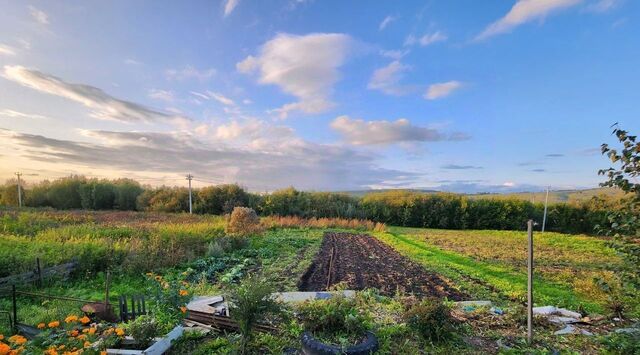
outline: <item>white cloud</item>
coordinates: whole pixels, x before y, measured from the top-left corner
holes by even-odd
[[[43,25],[45,25],[49,24],[49,22],[48,15],[43,11],[35,7],[30,5],[28,8],[31,15],[37,22]]]
[[[375,70],[368,84],[368,89],[377,90],[390,95],[401,95],[406,94],[411,91],[411,88],[400,84],[405,72],[409,71],[412,67],[402,64],[399,60],[395,60],[386,66]]]
[[[379,31],[383,31],[390,23],[398,19],[397,18],[397,17],[388,15],[390,16],[386,16],[383,20],[379,25]]]
[[[573,6],[581,2],[581,0],[518,0],[507,14],[503,17],[490,25],[474,39],[481,40],[500,34],[511,31],[513,28],[536,19],[540,19],[545,17],[552,12]]]
[[[16,52],[14,48],[10,46],[0,43],[0,55],[3,55],[12,56],[16,55]]]
[[[315,114],[327,111],[335,105],[330,99],[334,84],[339,80],[338,68],[345,62],[352,39],[347,35],[331,33],[317,33],[301,36],[286,34],[279,34],[262,46],[257,56],[249,56],[235,66],[243,73],[259,72],[259,83],[277,85],[286,93],[296,96],[300,101],[287,104],[276,110],[284,119],[292,111],[298,111],[308,114]]]
[[[419,142],[449,140],[459,140],[451,135],[447,135],[442,133],[436,129],[412,125],[409,120],[402,118],[395,121],[380,120],[376,121],[365,121],[362,119],[353,119],[348,116],[340,116],[331,122],[330,127],[342,135],[345,141],[355,145],[382,145],[411,142]],[[457,132],[455,136],[461,136]]]
[[[207,92],[208,96],[221,103],[226,106],[235,106],[236,104],[233,100],[219,93],[208,91]]]
[[[449,82],[438,83],[430,85],[426,92],[424,96],[426,99],[433,100],[443,98],[448,96],[457,90],[463,87],[465,85],[461,82],[457,81],[447,81]]]
[[[143,63],[139,61],[132,58],[128,58],[124,60],[124,63],[130,65],[140,65]]]
[[[600,13],[609,11],[619,6],[621,2],[621,0],[599,0],[595,2],[586,7],[588,11]]]
[[[402,58],[410,52],[409,50],[381,50],[380,53],[383,56],[391,59],[398,60]]]
[[[159,100],[167,102],[173,102],[175,99],[175,95],[170,91],[158,89],[151,89],[148,94],[149,97],[156,100]]]
[[[165,71],[165,77],[169,80],[177,80],[196,79],[201,81],[205,81],[211,78],[216,74],[216,70],[212,68],[200,70],[190,65],[188,65],[181,69],[169,69]]]
[[[48,117],[42,115],[25,113],[13,110],[7,109],[0,109],[0,117],[18,118],[25,119],[47,119]]]
[[[238,143],[243,146],[247,146],[258,149],[264,149],[268,143],[272,146],[286,144],[291,141],[299,141],[290,127],[270,124],[262,120],[254,119],[246,120],[233,120],[225,124],[220,125],[215,129],[215,138],[228,142]]]
[[[224,7],[224,17],[225,17],[232,13],[233,11],[239,3],[240,0],[226,0]]]
[[[30,69],[20,66],[13,66],[5,65],[4,70],[3,77],[26,87],[45,93],[69,99],[78,102],[92,110],[91,116],[100,119],[104,119],[115,120],[125,122],[148,122],[161,119],[174,120],[177,118],[167,114],[135,103],[115,98],[98,88],[83,84],[68,83],[57,77],[35,70]]]
[[[410,46],[415,44],[419,44],[421,46],[427,46],[437,42],[445,41],[449,38],[444,34],[439,31],[435,32],[426,34],[418,38],[413,35],[409,35],[405,40],[404,45],[406,46]]]

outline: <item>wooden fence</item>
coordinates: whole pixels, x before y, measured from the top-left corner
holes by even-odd
[[[46,268],[41,268],[41,264],[39,258],[36,261],[35,270],[20,274],[8,276],[0,279],[0,287],[19,284],[34,283],[41,285],[45,279],[54,278],[54,277],[66,280],[79,264],[75,261]]]

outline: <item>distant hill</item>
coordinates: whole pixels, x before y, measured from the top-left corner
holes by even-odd
[[[603,195],[610,198],[619,198],[623,196],[622,192],[616,189],[608,188],[591,188],[593,189],[573,190],[558,190],[549,192],[549,203],[568,202],[566,203],[586,201],[595,196]],[[544,202],[546,192],[519,192],[517,193],[490,193],[468,194],[462,194],[470,198],[477,199],[487,198],[496,199],[511,199],[515,198],[535,202]],[[366,190],[346,191],[342,192],[355,197],[362,197],[368,194],[374,194],[392,191],[395,189],[382,189],[378,190]],[[404,191],[429,194],[441,192],[434,190],[408,189],[401,189]]]

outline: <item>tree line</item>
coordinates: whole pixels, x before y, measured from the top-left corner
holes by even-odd
[[[529,218],[542,222],[544,204],[517,199],[470,198],[464,195],[447,193],[424,193],[412,191],[398,190],[367,194],[362,197],[357,197],[343,193],[299,191],[291,187],[266,194],[253,194],[235,183],[193,189],[193,209],[196,214],[228,214],[237,206],[251,207],[261,215],[278,215],[282,216],[360,218],[397,226],[454,229],[522,229]],[[189,208],[188,188],[184,187],[159,187],[143,186],[131,179],[106,180],[102,179],[90,179],[80,176],[71,176],[51,181],[44,181],[23,189],[23,205],[31,207],[51,207],[57,209],[118,210],[130,210],[164,212],[187,212]],[[617,208],[617,201],[603,197],[595,197],[585,202],[550,204],[547,218],[547,230],[571,233],[594,233],[594,226],[606,224],[608,212]],[[0,205],[18,205],[16,180],[10,180],[0,190]]]

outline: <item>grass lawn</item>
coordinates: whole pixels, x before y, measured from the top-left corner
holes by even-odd
[[[526,233],[514,231],[458,231],[392,227],[385,233],[376,233],[377,237],[403,254],[419,262],[428,268],[448,277],[463,290],[479,298],[486,298],[501,302],[526,300],[527,275],[526,270]],[[612,274],[611,267],[621,262],[614,252],[605,245],[605,240],[590,236],[553,233],[534,233],[535,277],[534,281],[535,301],[537,305],[553,305],[601,313],[607,302],[606,296],[595,283],[595,278],[609,279]]]

